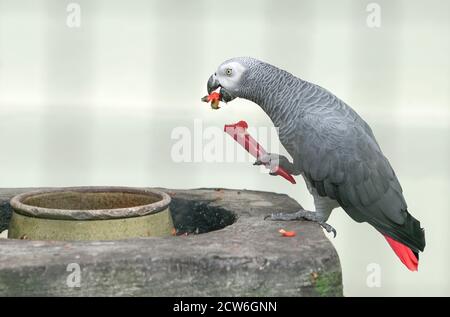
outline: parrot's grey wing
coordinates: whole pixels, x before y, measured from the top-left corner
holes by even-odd
[[[328,107],[328,113],[324,115],[323,110],[320,115],[313,112],[304,113],[302,134],[299,138],[298,152],[294,156],[300,158],[300,164],[305,176],[321,196],[327,196],[338,201],[345,211],[356,221],[369,223],[375,227],[381,232],[407,245],[414,250],[423,250],[425,244],[423,231],[420,227],[420,223],[409,214],[400,184],[391,166],[378,145],[368,125],[349,107],[339,100],[334,100],[335,109]]]

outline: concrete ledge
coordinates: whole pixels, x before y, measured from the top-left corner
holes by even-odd
[[[294,211],[300,207],[294,200],[285,195],[265,192],[213,189],[179,190],[161,189],[172,197],[175,226],[181,231],[193,232],[194,227],[183,227],[185,217],[201,217],[200,213],[206,213],[206,222],[214,212],[228,211],[235,215],[237,221],[222,229],[201,234],[161,238],[148,238],[114,241],[68,242],[12,240],[0,239],[0,296],[32,295],[59,296],[342,296],[342,282],[340,265],[337,253],[318,225],[308,222],[278,222],[264,221],[262,216],[275,211]],[[12,196],[32,189],[0,189],[0,230],[6,229],[11,211],[8,201]],[[67,268],[70,263],[77,263],[81,270],[80,287],[69,287],[66,282],[71,273]],[[297,236],[292,238],[281,237],[277,230],[281,228],[297,231]],[[202,208],[192,208],[193,204],[202,206]]]

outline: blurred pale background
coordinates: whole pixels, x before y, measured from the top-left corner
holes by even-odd
[[[176,163],[170,158],[172,129],[180,125],[193,129],[194,119],[202,119],[204,126],[221,126],[243,119],[253,126],[271,126],[271,122],[258,106],[239,99],[214,112],[198,99],[205,94],[206,80],[221,62],[229,57],[245,55],[257,57],[288,70],[298,76],[326,87],[352,106],[368,121],[401,181],[410,210],[426,229],[427,244],[418,273],[411,273],[399,262],[382,237],[368,225],[355,223],[339,208],[328,221],[339,231],[336,239],[331,239],[340,256],[344,278],[344,291],[346,296],[433,295],[450,295],[448,264],[450,260],[449,228],[450,220],[450,138],[450,75],[450,1],[375,1],[381,8],[381,28],[368,28],[366,7],[371,1],[274,1],[193,1],[76,1],[81,7],[81,28],[71,28],[66,25],[68,1],[0,0],[0,187],[96,185],[160,186],[172,188],[221,187],[254,189],[288,193],[309,209],[314,206],[302,180],[295,187],[282,179],[263,174],[248,163]],[[372,262],[381,266],[381,286],[367,287],[367,267]]]

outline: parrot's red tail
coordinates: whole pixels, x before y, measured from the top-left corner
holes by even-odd
[[[401,261],[409,270],[413,271],[417,271],[418,269],[418,257],[410,248],[399,242],[386,235],[384,235],[384,236],[391,247]]]

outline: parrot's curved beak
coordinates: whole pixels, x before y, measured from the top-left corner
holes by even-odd
[[[231,94],[224,88],[222,87],[215,74],[212,74],[208,80],[207,85],[207,90],[208,94],[210,94],[218,88],[220,87],[220,91],[221,101],[225,102],[226,103],[236,98]]]
[[[218,88],[221,87],[219,82],[215,74],[212,74],[208,80],[207,85],[207,90],[208,94],[212,94],[210,93],[214,91]]]

